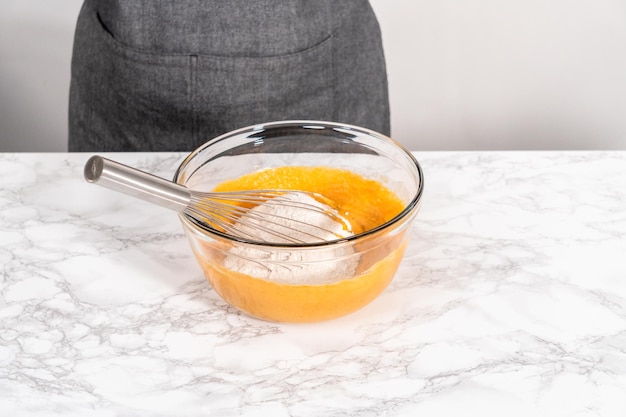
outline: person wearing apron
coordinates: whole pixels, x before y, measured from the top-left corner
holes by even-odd
[[[379,25],[368,0],[85,0],[77,21],[72,58],[69,113],[69,151],[190,151],[220,134],[258,123],[283,120],[326,120],[362,126],[388,135],[390,129],[387,77]]]

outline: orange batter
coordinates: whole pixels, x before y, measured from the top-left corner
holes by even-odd
[[[266,320],[286,322],[309,322],[330,319],[350,313],[369,303],[383,291],[392,279],[402,258],[406,244],[403,233],[388,233],[383,236],[367,238],[355,245],[354,250],[361,254],[355,275],[329,284],[304,285],[277,283],[228,270],[221,265],[224,254],[207,243],[192,246],[206,277],[221,297],[230,304],[251,315]],[[397,196],[380,183],[347,170],[325,167],[290,166],[262,170],[220,184],[215,191],[230,191],[256,189],[294,189],[315,192],[329,198],[351,223],[355,233],[360,233],[378,226],[393,218],[406,207]]]

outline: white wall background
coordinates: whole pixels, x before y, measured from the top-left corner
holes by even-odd
[[[371,0],[380,20],[387,57],[392,111],[392,136],[413,150],[486,149],[626,149],[626,1],[619,0]],[[3,0],[0,4],[0,151],[66,151],[69,75],[73,31],[81,0]]]
[[[82,0],[0,0],[0,151],[67,151],[67,113],[69,86],[69,73],[74,26]]]
[[[626,1],[620,0],[373,0],[381,23],[389,70],[393,136],[416,149],[626,149]]]

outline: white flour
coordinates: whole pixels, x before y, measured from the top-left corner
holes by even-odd
[[[224,261],[224,265],[227,269],[255,277],[281,283],[296,284],[317,284],[334,282],[339,279],[353,276],[358,260],[350,244],[339,244],[329,247],[293,248],[287,249],[279,247],[263,248],[252,245],[232,247]],[[286,243],[286,241],[277,238],[273,232],[279,231],[304,242],[328,241],[352,235],[344,229],[343,225],[323,213],[298,207],[298,204],[306,204],[315,206],[321,209],[328,208],[316,200],[304,194],[291,193],[280,197],[285,199],[286,203],[278,205],[267,203],[258,206],[242,217],[237,225],[237,229],[249,231],[256,239]],[[288,225],[289,229],[281,230],[280,224]]]
[[[300,243],[313,243],[334,240],[352,235],[342,224],[330,214],[335,211],[330,207],[320,202],[307,194],[299,192],[291,192],[272,199],[255,207],[241,217],[235,225],[235,229],[240,233],[247,235],[253,240],[277,243],[294,243],[294,240]]]

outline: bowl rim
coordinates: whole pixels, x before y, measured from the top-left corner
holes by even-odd
[[[184,224],[194,226],[204,232],[234,242],[256,246],[288,248],[325,247],[363,239],[393,226],[406,217],[410,215],[419,204],[423,195],[424,185],[424,175],[420,163],[410,151],[397,141],[390,137],[370,129],[350,124],[326,121],[312,120],[285,120],[255,124],[230,131],[209,140],[188,154],[178,166],[173,177],[173,181],[182,185],[179,181],[181,174],[194,158],[207,148],[220,141],[249,132],[257,132],[277,127],[296,126],[314,129],[324,128],[341,129],[358,132],[390,143],[395,146],[405,154],[413,164],[416,170],[419,181],[416,193],[402,211],[386,222],[374,228],[343,238],[326,241],[310,243],[283,243],[261,242],[242,238],[222,232],[199,220],[185,214],[178,213]]]

